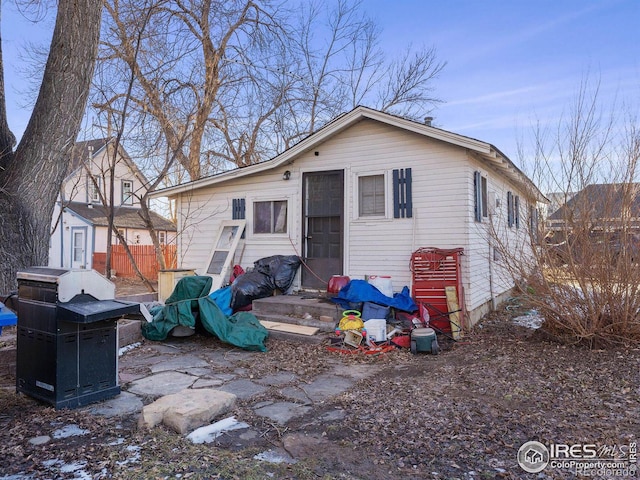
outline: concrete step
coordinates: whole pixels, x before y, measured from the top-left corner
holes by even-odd
[[[333,319],[333,323],[337,323],[342,317],[342,313],[343,309],[326,298],[320,296],[306,295],[276,295],[270,297],[254,300],[252,312],[256,317],[277,315],[303,319],[311,318],[320,321],[320,317],[328,317]],[[324,323],[332,323],[330,322],[321,322]]]

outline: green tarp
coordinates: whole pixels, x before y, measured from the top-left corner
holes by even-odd
[[[179,325],[195,329],[196,323],[196,316],[206,331],[214,335],[224,342],[248,350],[266,351],[265,341],[268,335],[266,328],[262,326],[254,315],[248,312],[239,312],[231,316],[225,315],[213,299],[209,297],[212,281],[211,277],[205,276],[191,276],[180,279],[171,295],[165,300],[165,306],[152,309],[153,321],[142,325],[142,334],[149,340],[160,341],[166,339],[173,328]]]

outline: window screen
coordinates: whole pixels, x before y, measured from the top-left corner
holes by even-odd
[[[254,202],[254,233],[287,233],[287,201],[266,201],[264,202]]]

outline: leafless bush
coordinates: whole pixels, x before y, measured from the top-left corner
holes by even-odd
[[[561,199],[559,209],[547,213],[537,229],[530,229],[526,244],[519,248],[499,242],[499,235],[495,236],[510,274],[521,286],[522,298],[536,308],[545,320],[542,328],[559,340],[599,348],[614,344],[640,344],[640,183],[635,182],[640,154],[640,137],[636,118],[628,114],[621,120],[619,114],[603,115],[596,93],[587,93],[587,86],[583,84],[568,120],[560,125],[554,135],[537,130],[535,155],[529,167],[537,184]]]

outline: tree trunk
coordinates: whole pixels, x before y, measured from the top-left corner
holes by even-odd
[[[49,237],[53,208],[69,163],[70,154],[78,133],[85,108],[95,63],[99,38],[102,4],[101,0],[59,0],[57,16],[48,58],[38,98],[23,137],[15,152],[12,152],[11,133],[7,125],[3,91],[0,108],[0,168],[0,267],[0,292],[8,292],[16,285],[16,272],[22,268],[34,265],[46,265],[48,261]]]

